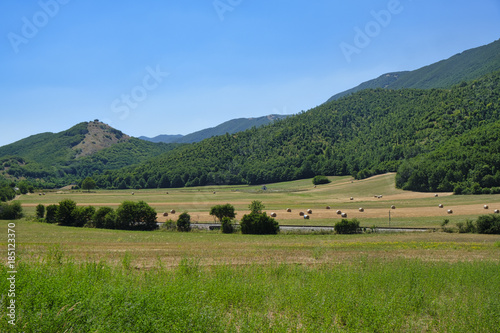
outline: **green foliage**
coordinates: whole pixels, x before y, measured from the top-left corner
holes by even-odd
[[[77,207],[74,212],[74,222],[73,226],[78,227],[92,227],[93,223],[92,219],[94,215],[96,212],[95,208],[91,206],[87,206],[85,207]]]
[[[45,206],[42,204],[38,204],[36,208],[36,217],[39,219],[43,219],[45,215]]]
[[[81,189],[87,190],[90,192],[91,189],[95,189],[96,187],[96,182],[90,177],[88,177],[84,179],[81,186],[83,188]]]
[[[263,210],[264,208],[265,210],[265,206],[261,201],[257,200],[255,200],[251,202],[251,203],[248,207],[253,214],[261,214]]]
[[[243,216],[240,223],[241,231],[244,234],[256,234],[260,235],[271,234],[277,234],[279,231],[279,224],[274,218],[267,216],[266,212],[262,213],[253,212]]]
[[[210,214],[211,216],[215,216],[221,223],[225,217],[229,218],[230,219],[234,219],[236,215],[234,206],[228,203],[229,204],[222,205],[218,205],[211,207]]]
[[[177,224],[177,230],[183,232],[187,232],[191,231],[191,221],[190,223],[191,218],[189,214],[187,212],[183,212],[185,213],[180,214],[177,221],[176,226]]]
[[[330,181],[327,176],[317,175],[319,176],[315,176],[312,181],[314,185],[326,184],[330,183]]]
[[[222,233],[229,234],[233,233],[235,231],[233,226],[232,221],[230,217],[223,217],[221,221],[221,227]]]
[[[16,194],[13,188],[9,186],[2,186],[4,187],[0,187],[0,201],[4,202],[7,201],[11,200],[15,198]]]
[[[50,205],[49,204],[46,208],[46,213],[45,222],[50,223],[57,223],[57,218],[59,207],[58,205],[54,204]]]
[[[113,229],[115,228],[116,220],[117,218],[116,213],[112,208],[108,207],[100,207],[95,213],[93,217],[92,218],[93,224],[92,226],[96,228]]]
[[[70,199],[66,199],[59,202],[58,211],[57,209],[56,219],[59,224],[63,226],[74,226],[75,224],[75,218],[76,202]]]
[[[464,222],[466,223],[460,222],[458,222],[456,223],[458,230],[459,233],[475,233],[476,231],[476,227],[473,220],[468,219]]]
[[[334,226],[334,229],[337,234],[352,234],[357,233],[360,231],[359,226],[359,221],[355,218],[351,220],[346,219],[342,219],[339,223],[338,221]]]
[[[494,214],[490,214],[492,215],[485,215],[479,216],[477,220],[476,221],[476,229],[478,233],[483,234],[500,234],[500,215]]]
[[[124,201],[118,208],[116,212],[116,221],[115,228],[123,230],[156,230],[158,227],[157,222],[157,218],[155,210],[143,201],[136,202],[128,201]]]
[[[9,204],[7,203],[0,203],[0,219],[7,220],[16,220],[21,218],[24,216],[22,207],[20,203],[16,201]]]

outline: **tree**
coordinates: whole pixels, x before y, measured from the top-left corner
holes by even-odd
[[[38,204],[36,208],[36,215],[38,219],[43,219],[45,215],[45,206],[42,204]]]
[[[146,203],[144,201],[140,201],[136,203],[131,201],[124,201],[118,208],[116,212],[116,223],[115,225],[116,229],[129,230],[154,230],[158,228],[157,222],[156,211]]]
[[[82,189],[87,190],[89,193],[91,189],[95,189],[96,187],[96,182],[90,177],[88,177],[84,179],[82,183]]]
[[[260,214],[265,207],[262,203],[261,201],[255,200],[248,206],[251,212],[251,213]]]
[[[82,227],[86,226],[87,227],[91,226],[92,220],[92,218],[95,213],[95,208],[91,206],[86,206],[88,207],[77,207],[74,212],[74,226],[77,227]]]
[[[56,216],[56,219],[59,224],[65,226],[73,226],[75,222],[75,218],[76,202],[70,199],[65,199],[59,203],[59,205]]]
[[[46,209],[45,222],[50,223],[56,223],[57,221],[57,214],[59,207],[58,205],[53,204],[46,207]]]
[[[338,222],[334,225],[334,229],[337,234],[353,234],[358,232],[359,226],[359,221],[356,219],[349,220],[345,219],[343,219],[339,222]]]
[[[230,219],[234,219],[236,215],[235,212],[234,206],[228,203],[229,204],[221,205],[217,205],[212,207],[210,211],[210,216],[215,216],[221,223],[223,219],[225,217],[226,217]]]
[[[234,231],[234,229],[231,218],[227,217],[223,217],[221,221],[222,225],[221,228],[223,233],[233,233]]]
[[[108,207],[100,207],[95,213],[92,219],[93,221],[93,226],[96,228],[114,229],[115,228],[116,218],[116,213],[112,208]]]
[[[4,203],[0,203],[0,219],[9,220],[14,220],[19,219],[24,216],[21,204],[18,202],[14,202],[10,204]]]
[[[325,176],[317,175],[319,176],[315,176],[312,181],[314,185],[326,184],[330,183],[330,180]]]
[[[190,216],[187,212],[183,212],[185,213],[180,214],[178,219],[177,222],[177,230],[183,232],[188,232],[191,230],[190,221]]]
[[[262,235],[267,234],[277,234],[279,231],[279,224],[274,218],[267,216],[266,212],[262,213],[253,212],[243,216],[240,225],[242,234],[258,234]]]

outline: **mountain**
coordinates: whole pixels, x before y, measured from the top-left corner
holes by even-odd
[[[184,136],[180,135],[162,135],[151,138],[145,137],[143,136],[138,138],[153,142],[178,143],[195,143],[214,136],[223,135],[227,133],[232,134],[246,130],[255,127],[259,127],[287,117],[290,115],[278,115],[274,114],[266,116],[254,118],[240,118],[227,121],[215,127],[205,129]]]
[[[375,79],[363,83],[353,88],[335,95],[330,98],[328,102],[332,101],[361,90],[381,88],[388,89],[414,88],[418,89],[449,88],[454,85],[476,79],[482,76],[495,71],[500,70],[500,39],[490,44],[462,52],[447,59],[413,71],[408,71],[389,73],[382,75]]]
[[[0,147],[0,179],[27,179],[39,187],[46,188],[62,186],[78,181],[87,176],[99,172],[121,168],[142,162],[173,149],[178,145],[157,144],[133,138],[95,119],[91,122],[82,122],[65,131],[57,133],[43,133],[31,136],[8,145]]]
[[[385,172],[398,172],[398,186],[407,189],[426,191],[450,191],[491,193],[500,187],[500,143],[500,71],[470,82],[457,85],[449,89],[402,89],[398,90],[378,89],[363,90],[275,123],[242,132],[213,137],[197,143],[182,146],[156,157],[141,165],[108,172],[96,178],[100,187],[143,188],[195,186],[211,184],[260,184],[312,177],[316,175],[353,175],[358,179]]]

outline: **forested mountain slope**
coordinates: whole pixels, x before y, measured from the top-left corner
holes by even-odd
[[[332,101],[361,90],[379,88],[390,89],[413,88],[421,89],[444,88],[449,88],[464,81],[471,81],[492,72],[500,70],[500,39],[487,45],[465,51],[450,58],[413,71],[396,72],[384,74],[377,78],[363,83],[356,87],[332,96],[328,101]]]
[[[413,89],[391,90],[385,89],[365,90],[258,129],[211,138],[198,143],[180,147],[137,167],[107,172],[97,178],[100,187],[169,187],[192,186],[209,184],[264,183],[311,177],[315,175],[341,175],[352,174],[356,177],[361,178],[388,171],[397,171],[404,161],[415,163],[413,158],[425,157],[460,137],[475,136],[482,131],[492,131],[486,126],[500,120],[500,71],[468,83],[463,83],[450,89],[417,90]],[[469,173],[465,171],[440,190],[447,190],[463,182],[469,181]],[[402,186],[410,189],[414,186],[401,181]],[[419,190],[433,190],[437,187],[425,186]],[[412,170],[407,167],[406,171],[411,174]]]

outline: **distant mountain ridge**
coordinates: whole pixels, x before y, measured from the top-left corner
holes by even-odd
[[[500,70],[500,39],[487,45],[471,49],[455,55],[449,58],[413,71],[406,71],[387,73],[382,75],[375,79],[364,82],[353,88],[337,94],[331,97],[327,102],[333,101],[350,94],[366,89],[375,89],[377,88],[390,89],[413,88],[418,89],[449,88],[454,85],[473,80],[495,71]]]
[[[253,127],[260,127],[281,119],[289,117],[289,115],[281,115],[273,114],[271,115],[253,118],[238,118],[227,121],[217,126],[201,130],[184,136],[180,135],[161,135],[151,138],[144,136],[139,137],[139,139],[153,142],[176,143],[194,143],[216,136],[223,135],[227,133],[232,134],[239,132],[244,131]]]

